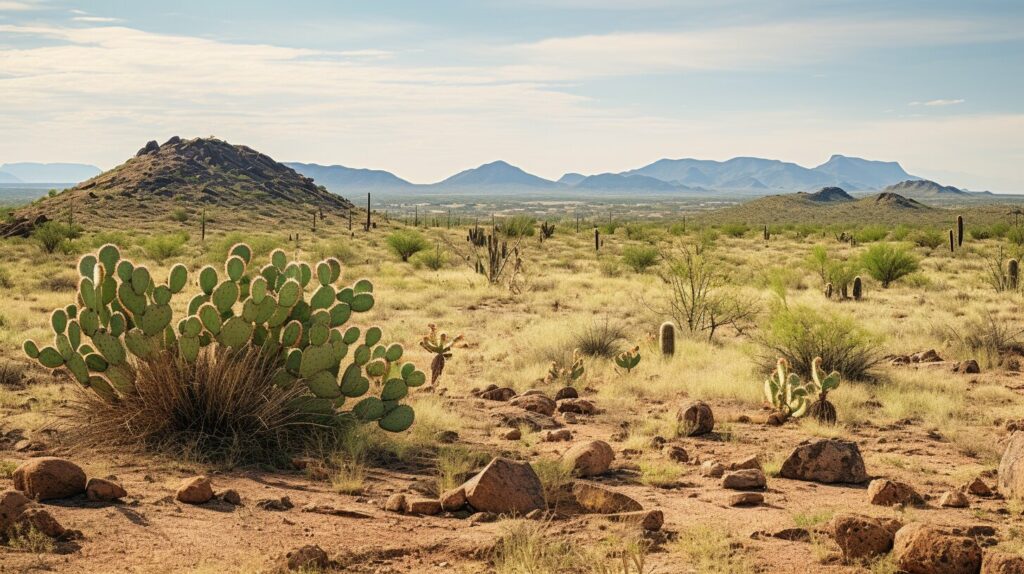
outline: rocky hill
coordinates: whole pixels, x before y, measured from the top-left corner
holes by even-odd
[[[312,213],[343,214],[353,207],[347,200],[328,191],[294,170],[249,147],[231,144],[215,138],[182,139],[176,136],[161,145],[152,140],[125,163],[51,197],[44,198],[16,212],[14,220],[36,220],[41,215],[51,219],[67,217],[69,210],[77,222],[124,220],[143,221],[167,220],[173,215],[181,220],[205,210],[218,215],[224,222],[241,223],[264,220],[281,223],[288,221],[309,221]]]

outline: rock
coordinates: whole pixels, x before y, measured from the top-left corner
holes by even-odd
[[[179,143],[182,139],[178,136],[173,136],[167,140],[163,145],[173,145]]]
[[[530,464],[526,462],[518,462],[497,456],[479,473],[463,485],[468,503],[478,511],[502,514],[514,514],[524,515],[532,510],[545,508],[545,500],[541,482]]]
[[[764,500],[763,494],[754,492],[743,492],[733,494],[729,497],[728,504],[733,507],[751,506],[755,506],[763,504]]]
[[[256,501],[255,506],[263,510],[268,511],[282,512],[294,508],[294,505],[288,496],[283,496],[278,499],[261,499]]]
[[[485,391],[480,394],[479,397],[486,400],[497,401],[508,401],[515,397],[516,393],[513,389],[506,387],[502,388],[497,388]]]
[[[559,389],[555,396],[555,400],[558,401],[565,399],[574,399],[579,397],[577,390],[574,387],[569,386]]]
[[[548,416],[514,407],[508,406],[492,410],[490,416],[498,421],[501,426],[512,428],[526,427],[535,432],[542,430],[559,428],[561,425]]]
[[[929,349],[929,350],[917,353],[910,356],[910,362],[915,363],[941,362],[943,360],[934,349]]]
[[[463,508],[467,503],[465,488],[459,487],[441,494],[440,500],[441,508],[446,511],[452,512]]]
[[[499,518],[497,514],[490,512],[479,512],[472,515],[469,520],[472,524],[486,523],[495,522]]]
[[[753,455],[746,458],[730,462],[728,466],[729,470],[733,470],[754,469],[761,470],[762,468],[760,460],[757,455]]]
[[[725,474],[722,479],[722,487],[727,489],[736,490],[749,490],[764,489],[766,486],[766,478],[763,472],[759,469],[744,469]]]
[[[522,437],[521,429],[515,428],[507,431],[501,437],[508,440],[520,440]]]
[[[895,532],[902,526],[897,522],[890,519],[879,519],[857,514],[840,514],[833,518],[826,529],[841,550],[844,558],[848,561],[857,561],[884,554],[893,547]]]
[[[235,506],[240,506],[242,503],[240,495],[236,490],[232,489],[227,489],[217,494],[218,497],[225,502]]]
[[[991,489],[979,476],[972,481],[960,488],[970,494],[981,497],[988,497],[993,494]]]
[[[597,476],[608,471],[615,457],[614,451],[605,441],[594,440],[575,444],[564,452],[561,458],[571,469],[576,476],[585,477]]]
[[[969,359],[958,364],[956,371],[966,374],[980,374],[980,367],[977,361],[973,359]]]
[[[18,518],[23,514],[25,510],[32,506],[32,501],[21,492],[13,489],[0,491],[0,533],[6,532],[15,525]]]
[[[654,510],[644,511],[639,511],[625,512],[606,515],[605,518],[615,522],[632,523],[638,524],[643,530],[650,531],[656,531],[660,530],[664,523],[664,513],[660,510]]]
[[[385,510],[392,512],[396,512],[400,513],[405,512],[406,504],[406,497],[402,494],[392,494],[385,503]]]
[[[406,501],[405,509],[407,513],[425,515],[435,515],[440,513],[442,509],[442,505],[439,500],[424,498],[415,498]]]
[[[142,148],[138,151],[136,155],[137,157],[146,155],[154,153],[158,151],[160,147],[158,143],[154,140],[151,140]]]
[[[669,459],[677,462],[684,463],[689,461],[689,456],[684,447],[677,445],[669,445],[665,447],[664,452]]]
[[[203,476],[189,478],[184,480],[176,491],[175,497],[178,501],[189,504],[203,504],[211,500],[214,495],[210,478]]]
[[[36,500],[46,500],[73,497],[86,491],[86,474],[78,465],[68,460],[54,457],[43,457],[29,460],[15,469],[12,476],[15,488],[22,491],[29,497]]]
[[[1024,574],[1024,556],[998,551],[987,551],[984,555],[980,574]]]
[[[997,489],[1005,498],[1016,499],[1024,498],[1024,431],[1015,431],[1009,438],[998,468],[998,476]]]
[[[768,538],[775,538],[788,541],[809,542],[812,540],[811,532],[804,528],[795,527],[793,528],[787,528],[773,532],[764,530],[756,531],[751,534],[751,539],[758,540]],[[748,494],[756,494],[754,493],[745,493]]]
[[[641,504],[627,495],[594,484],[578,481],[573,486],[573,494],[578,504],[589,512],[607,514],[640,511],[644,509]]]
[[[56,538],[65,534],[66,530],[46,509],[38,507],[30,507],[25,510],[17,520],[17,525],[24,529],[33,529],[51,538]]]
[[[328,567],[330,563],[327,553],[317,545],[307,545],[291,551],[286,554],[285,567],[290,571],[319,571]]]
[[[456,442],[459,440],[459,436],[456,431],[448,430],[443,430],[436,433],[435,438],[439,443],[446,444],[451,444]]]
[[[90,478],[86,486],[86,492],[88,500],[103,501],[110,501],[119,499],[128,495],[125,489],[115,482],[99,478]]]
[[[537,394],[530,394],[514,397],[508,404],[518,407],[528,411],[533,412],[547,416],[552,416],[557,405],[553,400],[543,395]]]
[[[894,506],[898,505],[913,506],[920,506],[924,504],[924,500],[919,493],[916,492],[913,487],[905,483],[886,479],[876,479],[870,483],[867,491],[869,504],[883,506]]]
[[[951,508],[965,508],[969,506],[969,502],[966,495],[961,490],[952,490],[942,494],[939,500],[939,506]]]
[[[936,528],[920,523],[914,523],[905,526],[896,533],[893,548],[893,554],[898,567],[909,574],[975,574],[979,572],[982,560],[982,551],[974,539],[967,537],[950,535]]]
[[[677,420],[684,423],[684,433],[688,436],[696,436],[706,434],[710,432],[714,429],[714,418],[711,406],[702,401],[698,401],[689,405],[677,413]]]
[[[540,509],[536,509],[526,514],[525,518],[529,520],[539,520],[544,519],[546,515],[545,511]]]
[[[560,429],[558,430],[548,431],[545,436],[544,440],[547,442],[563,442],[572,440],[572,434],[570,430],[566,429]]]
[[[561,413],[562,419],[565,424],[573,424],[573,425],[578,423],[578,419],[576,414],[572,413]]]
[[[721,478],[726,471],[726,467],[722,464],[715,461],[706,461],[701,465],[700,472],[702,476],[714,478]]]
[[[825,439],[816,441],[806,441],[796,448],[784,462],[779,475],[784,478],[825,483],[862,483],[868,480],[862,457],[856,443],[839,439]]]
[[[562,413],[569,413],[585,415],[591,415],[597,412],[595,405],[590,401],[583,399],[576,398],[574,399],[565,399],[558,402],[557,410]]]

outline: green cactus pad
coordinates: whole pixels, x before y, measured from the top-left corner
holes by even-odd
[[[346,344],[350,345],[356,342],[359,338],[361,333],[359,328],[353,326],[346,330],[343,336],[343,340]]]
[[[242,259],[245,264],[250,264],[252,257],[252,249],[247,243],[238,243],[231,247],[228,253],[229,256],[236,256]]]
[[[237,283],[229,280],[225,280],[218,285],[214,290],[211,296],[211,301],[219,312],[223,313],[229,310],[237,302],[239,294],[239,288]]]
[[[293,279],[290,279],[284,283],[278,293],[278,304],[285,307],[291,308],[299,301],[302,292],[300,284]]]
[[[188,272],[186,267],[181,264],[177,264],[171,268],[168,281],[168,287],[173,294],[177,294],[184,288],[187,283]]]
[[[278,271],[284,271],[286,267],[287,263],[287,256],[284,251],[279,249],[275,249],[270,255],[270,260],[273,266],[277,268]]]
[[[159,305],[167,305],[171,300],[172,296],[172,292],[170,288],[164,285],[159,285],[154,288],[153,293],[153,301]]]
[[[350,304],[352,311],[360,313],[370,311],[374,305],[374,298],[372,294],[368,293],[361,293],[353,296],[352,300]]]
[[[385,383],[381,392],[381,399],[387,401],[394,400],[398,400],[405,397],[408,393],[408,386],[402,379],[390,379]]]
[[[406,430],[413,424],[415,416],[413,409],[407,405],[399,405],[384,416],[378,423],[381,428],[390,432],[401,432]]]
[[[178,338],[177,343],[178,351],[183,358],[190,363],[195,362],[201,349],[200,341],[198,336],[193,336],[183,335]]]
[[[320,371],[309,378],[305,380],[307,386],[313,394],[320,398],[324,398],[333,399],[342,396],[334,375],[327,371]]]
[[[348,397],[359,397],[366,393],[369,388],[369,380],[362,376],[361,370],[359,366],[351,363],[342,376],[341,385],[341,393]]]
[[[380,378],[387,374],[388,365],[383,359],[376,359],[369,362],[365,365],[365,370],[367,375],[374,378]]]
[[[191,316],[184,319],[180,324],[179,330],[182,335],[192,337],[196,337],[201,333],[203,326],[201,320],[197,317]]]
[[[407,376],[403,371],[403,379],[408,387],[418,387],[422,385],[426,382],[426,376],[424,372],[413,369]]]
[[[88,278],[82,278],[79,283],[78,294],[83,305],[88,308],[95,310],[98,308],[98,300],[96,296],[94,282]]]
[[[38,360],[44,367],[51,368],[56,368],[62,366],[66,360],[57,349],[53,347],[45,347],[39,351]]]
[[[105,377],[116,390],[123,395],[135,394],[134,380],[132,371],[125,365],[113,365],[112,363],[104,373]]]
[[[137,295],[143,295],[148,291],[151,285],[151,277],[147,267],[139,266],[132,271],[131,286]]]
[[[90,353],[84,357],[89,370],[97,372],[103,372],[107,370],[109,364],[107,362],[102,356],[96,353]]]
[[[66,360],[77,351],[72,346],[68,338],[65,334],[59,334],[55,336],[55,346],[62,357]]]
[[[325,260],[328,265],[330,269],[330,279],[328,283],[335,283],[340,279],[342,268],[340,261],[337,259],[332,257]]]
[[[380,420],[384,415],[384,404],[378,397],[367,397],[354,405],[352,409],[352,413],[361,420],[367,422]]]
[[[330,325],[333,327],[338,327],[343,325],[348,321],[351,316],[351,309],[347,303],[335,303],[330,309]]]
[[[224,323],[218,338],[223,344],[233,348],[241,348],[249,342],[253,329],[253,324],[239,317],[231,317]]]
[[[102,332],[97,332],[92,338],[95,345],[99,353],[112,365],[119,365],[124,362],[125,356],[125,351],[123,346],[118,338],[108,333]]]
[[[134,266],[129,260],[120,260],[118,263],[114,273],[121,282],[130,282],[134,271]]]
[[[316,291],[309,301],[310,307],[313,309],[328,309],[335,301],[336,293],[333,287],[329,285],[321,285]]]
[[[373,293],[373,284],[367,279],[359,279],[353,286],[353,290],[354,294],[369,293]]]
[[[300,283],[303,287],[307,286],[310,282],[312,278],[312,270],[309,265],[303,262],[298,265],[299,273],[298,278]]]
[[[148,336],[141,329],[135,328],[124,334],[124,343],[130,353],[138,357],[143,358],[148,358],[153,354],[155,347]]]
[[[245,271],[245,262],[241,257],[231,256],[225,263],[225,271],[229,279],[233,282],[238,282],[242,277]]]
[[[268,280],[261,276],[253,279],[250,284],[250,298],[257,304],[262,304],[268,293]]]
[[[77,349],[81,344],[81,335],[82,333],[80,325],[77,321],[73,320],[68,323],[66,333],[73,348]]]
[[[207,295],[211,294],[218,284],[218,276],[216,270],[211,266],[206,266],[200,271],[198,280],[199,286],[203,293]]]
[[[118,400],[117,393],[105,377],[100,375],[92,375],[89,380],[88,385],[98,396],[109,402],[114,402]]]
[[[97,258],[100,263],[102,263],[105,269],[115,269],[120,259],[120,253],[118,248],[112,244],[104,244],[98,251]]]
[[[343,302],[350,305],[354,296],[354,292],[351,287],[347,287],[339,290],[337,295],[337,299],[339,302]]]
[[[109,315],[108,325],[109,327],[108,331],[112,336],[117,337],[121,336],[128,328],[128,323],[124,314],[120,312],[115,312]]]
[[[325,344],[328,340],[330,333],[330,329],[325,325],[318,323],[313,323],[308,330],[309,336],[309,341],[311,345],[320,346]]]
[[[322,261],[317,264],[316,271],[317,279],[322,286],[326,286],[332,284],[332,273],[330,265],[326,261]]]
[[[205,303],[209,302],[209,296],[204,294],[199,294],[192,298],[189,303],[188,308],[188,315],[194,315],[198,313],[198,309]]]
[[[80,257],[77,267],[81,277],[92,278],[94,273],[95,267],[98,261],[97,257],[91,254],[87,254]]]
[[[377,344],[381,339],[383,335],[381,328],[376,326],[372,326],[367,329],[365,335],[364,344],[371,347]]]
[[[396,343],[389,346],[385,352],[384,357],[387,361],[394,363],[401,359],[404,352],[403,347],[399,344]]]
[[[92,309],[83,309],[80,315],[79,322],[84,333],[90,337],[95,333],[99,326],[99,322],[97,314]]]
[[[354,353],[354,359],[355,363],[361,366],[366,365],[370,361],[371,357],[371,352],[370,348],[365,345],[361,345],[357,347]]]
[[[219,334],[223,325],[220,314],[215,306],[210,303],[208,303],[201,306],[198,312],[198,316],[206,330],[215,335]]]
[[[317,372],[326,370],[332,367],[333,363],[333,356],[332,349],[326,345],[312,345],[301,351],[302,355],[302,359],[299,369],[299,375],[304,378],[310,378]]]
[[[76,380],[83,384],[87,384],[90,378],[90,372],[84,359],[79,353],[74,353],[66,360],[66,366]]]
[[[292,387],[296,379],[293,375],[289,373],[284,369],[278,369],[273,374],[271,378],[271,383],[280,388],[287,389]]]
[[[37,344],[32,340],[26,340],[23,345],[23,348],[26,355],[33,359],[38,359],[40,355],[40,351]]]
[[[140,316],[145,310],[147,303],[145,295],[136,292],[131,283],[122,283],[118,288],[118,298],[121,305],[134,316]]]
[[[51,315],[51,325],[55,333],[63,333],[67,326],[68,317],[66,312],[62,309],[56,309]]]
[[[170,324],[172,317],[172,310],[170,306],[166,304],[148,305],[145,312],[141,317],[139,321],[139,325],[147,336],[152,336],[157,335],[162,331]]]

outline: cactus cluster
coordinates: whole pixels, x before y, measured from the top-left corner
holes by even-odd
[[[579,349],[575,349],[572,356],[572,360],[570,364],[566,366],[559,365],[558,362],[552,362],[547,375],[544,382],[551,383],[560,382],[570,386],[584,374],[584,367],[583,358]]]
[[[623,369],[628,373],[639,364],[641,357],[639,350],[639,346],[636,346],[631,349],[621,352],[614,357],[614,360],[617,366]]]
[[[550,224],[546,221],[541,223],[540,230],[540,235],[541,241],[552,237],[554,233],[555,229],[555,224]]]
[[[469,229],[467,239],[471,244],[477,247],[482,247],[486,242],[486,237],[487,237],[482,228],[475,224],[474,227]]]
[[[341,276],[341,263],[331,257],[314,266],[289,260],[282,250],[271,252],[270,263],[251,274],[252,249],[242,242],[230,248],[222,273],[210,265],[200,270],[197,280],[200,291],[189,303],[187,316],[172,325],[171,297],[181,292],[189,279],[186,267],[174,265],[165,284],[155,282],[147,268],[122,258],[117,246],[106,245],[79,260],[80,279],[77,303],[53,312],[54,345],[40,349],[34,341],[25,341],[24,351],[49,369],[64,366],[79,381],[110,402],[134,394],[134,365],[163,353],[174,353],[193,363],[203,348],[214,344],[234,350],[253,346],[277,358],[279,364],[272,381],[282,388],[304,387],[294,406],[303,412],[329,417],[355,417],[364,421],[376,421],[382,429],[397,432],[407,429],[415,418],[411,406],[398,404],[411,388],[423,385],[426,376],[411,363],[400,363],[404,351],[400,344],[383,345],[381,328],[344,327],[354,313],[368,312],[374,305],[373,284],[363,278],[349,287],[335,287]],[[346,400],[365,396],[373,387],[380,395],[365,397],[344,412],[341,408]]]
[[[767,400],[771,405],[774,411],[769,421],[775,424],[780,424],[791,418],[798,418],[804,416],[812,406],[818,413],[814,415],[826,417],[830,409],[833,423],[835,418],[835,408],[826,400],[827,392],[837,387],[840,379],[839,372],[833,372],[822,378],[819,373],[822,358],[818,357],[812,361],[812,381],[803,382],[796,373],[791,372],[789,362],[784,358],[779,358],[775,371],[764,381],[764,392]],[[813,406],[808,399],[816,393],[820,396]]]
[[[453,349],[456,343],[462,340],[463,336],[461,334],[449,339],[447,333],[439,332],[434,324],[429,324],[429,332],[420,342],[420,346],[429,352],[433,353],[434,357],[431,363],[431,385],[434,385],[441,375],[445,367],[447,360],[451,358]]]
[[[813,387],[818,389],[818,397],[810,406],[807,413],[822,424],[834,425],[838,419],[835,407],[827,398],[827,393],[839,386],[840,380],[840,374],[834,371],[825,376],[821,370],[822,357],[816,357],[812,362],[812,380]]]

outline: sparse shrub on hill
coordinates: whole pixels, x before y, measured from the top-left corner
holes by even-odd
[[[946,234],[934,228],[925,228],[917,231],[910,236],[910,240],[920,247],[926,247],[930,249],[934,249],[945,244],[947,240]]]
[[[881,225],[866,225],[853,233],[855,240],[859,243],[867,243],[881,241],[885,239],[889,234],[888,227]]]
[[[411,256],[430,247],[425,239],[419,232],[408,230],[400,230],[394,232],[387,237],[387,243],[389,247],[394,253],[400,257],[403,262],[407,262]]]
[[[818,275],[823,288],[829,284],[833,285],[833,290],[843,298],[848,297],[848,289],[860,270],[859,260],[840,260],[831,258],[826,247],[822,245],[815,245],[807,259],[807,266]]]
[[[54,221],[48,221],[36,227],[32,233],[32,237],[43,249],[47,253],[53,253],[57,251],[70,240],[76,238],[80,235],[80,231],[65,224]]]
[[[1024,245],[1024,227],[1017,226],[1013,226],[1007,231],[1006,235],[1006,239],[1012,243],[1019,246]]]
[[[640,246],[632,245],[624,248],[622,257],[624,263],[634,271],[638,273],[642,273],[647,269],[657,263],[659,253],[656,247],[650,246]]]
[[[181,255],[184,251],[184,247],[189,238],[188,234],[181,232],[175,233],[159,234],[150,236],[144,239],[141,244],[147,256],[158,262],[162,262],[167,259]]]
[[[331,258],[312,266],[288,259],[283,250],[272,251],[269,265],[250,269],[252,250],[240,243],[230,250],[222,272],[208,265],[197,274],[200,292],[191,299],[186,317],[173,322],[172,298],[186,287],[188,274],[183,264],[172,267],[166,283],[158,283],[147,269],[122,258],[116,246],[108,245],[78,261],[80,278],[77,302],[55,310],[50,321],[55,334],[52,347],[25,341],[25,353],[48,368],[63,367],[88,390],[80,403],[81,436],[102,443],[198,450],[195,455],[206,458],[259,458],[273,442],[327,428],[341,428],[355,421],[375,421],[384,430],[399,432],[413,424],[413,408],[398,403],[412,388],[423,384],[426,376],[411,363],[401,363],[403,347],[383,344],[381,328],[344,327],[354,313],[368,312],[374,305],[373,285],[363,278],[349,287],[335,287],[341,276],[341,263]]]
[[[498,227],[499,231],[509,237],[534,237],[536,221],[534,218],[524,215],[517,215],[501,221]]]
[[[431,270],[436,271],[444,267],[447,260],[447,253],[442,251],[438,245],[432,250],[426,250],[422,251],[413,258],[414,267],[425,267]]]
[[[862,255],[862,266],[873,278],[881,283],[883,288],[887,288],[893,282],[917,270],[919,266],[916,258],[906,250],[892,245],[883,243],[872,246]]]
[[[737,238],[744,237],[750,229],[749,225],[738,223],[728,223],[720,226],[720,231],[730,237]]]

